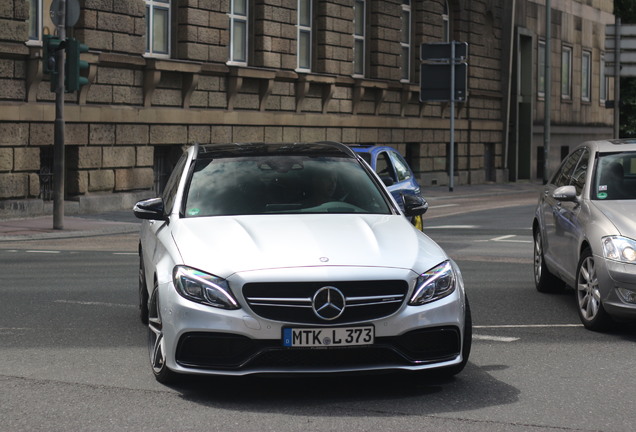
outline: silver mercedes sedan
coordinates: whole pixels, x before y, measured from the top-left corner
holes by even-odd
[[[364,372],[383,370],[435,370],[444,375],[458,374],[468,362],[472,332],[471,315],[459,268],[436,243],[410,224],[407,218],[424,213],[428,207],[423,197],[402,196],[404,212],[371,168],[347,146],[331,142],[308,144],[238,144],[194,146],[187,149],[173,171],[162,196],[137,203],[133,211],[141,219],[139,289],[141,320],[149,326],[149,361],[158,382],[172,382],[181,374],[242,375],[250,374]]]
[[[537,290],[544,292],[560,290],[564,284],[575,288],[579,317],[586,328],[597,331],[607,330],[617,321],[636,319],[636,140],[614,140],[610,141],[592,141],[581,144],[566,157],[540,196],[533,223],[534,243],[534,277]]]

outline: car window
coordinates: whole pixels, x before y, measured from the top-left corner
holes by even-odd
[[[570,185],[571,180],[571,176],[574,169],[584,150],[585,149],[580,149],[568,156],[562,163],[560,167],[555,174],[552,179],[551,183],[558,187]]]
[[[399,153],[395,152],[391,152],[390,156],[393,163],[397,175],[398,181],[402,181],[407,180],[411,177],[410,170],[406,162]]]
[[[573,172],[572,177],[571,184],[575,186],[577,196],[581,194],[586,182],[587,172],[589,162],[589,158],[590,154],[588,149],[585,149],[581,156],[577,165]]]
[[[225,215],[241,215],[291,213],[364,213],[389,214],[391,210],[385,197],[374,181],[356,159],[337,157],[275,156],[253,156],[197,160],[192,173],[185,206],[185,217]]]
[[[594,182],[592,196],[591,198],[597,200],[613,200],[636,199],[636,152],[623,152],[619,153],[598,153],[594,176]]]
[[[377,174],[381,177],[390,177],[394,182],[397,181],[392,164],[391,160],[387,152],[383,151],[378,153],[376,164],[376,170]]]
[[[178,189],[180,180],[186,163],[187,157],[187,153],[184,153],[179,160],[175,166],[167,182],[164,190],[162,196],[164,203],[164,207],[168,213],[172,210],[175,202],[176,196]]]

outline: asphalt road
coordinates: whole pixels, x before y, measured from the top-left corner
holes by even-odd
[[[634,347],[636,336],[635,326],[627,326],[608,334],[590,333],[579,324],[572,292],[551,296],[535,292],[532,280],[532,245],[529,227],[533,206],[527,201],[508,201],[500,208],[485,210],[476,203],[451,200],[433,203],[425,221],[425,231],[442,245],[461,267],[473,311],[475,337],[470,361],[463,373],[450,381],[438,381],[433,377],[401,375],[257,378],[187,378],[177,387],[158,385],[148,367],[145,327],[138,322],[136,304],[137,263],[135,235],[43,240],[0,244],[0,431],[151,431],[447,431],[632,431],[636,416],[633,407],[636,394]]]

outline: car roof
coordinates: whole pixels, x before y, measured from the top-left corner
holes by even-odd
[[[632,151],[636,151],[636,139],[628,138],[622,139],[600,140],[592,141],[588,141],[583,143],[579,146],[587,146],[597,151],[604,152],[613,152]]]
[[[275,155],[294,156],[317,156],[328,157],[326,156],[356,158],[355,153],[347,146],[340,143],[328,141],[308,143],[238,143],[216,144],[199,145],[195,152],[195,159],[208,159],[247,156],[271,156]]]
[[[397,152],[397,149],[389,146],[380,145],[366,144],[361,144],[359,145],[355,145],[351,146],[351,149],[359,153],[377,153],[381,151],[393,151]]]

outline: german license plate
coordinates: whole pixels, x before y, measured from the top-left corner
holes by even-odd
[[[283,328],[283,346],[290,347],[326,347],[368,345],[374,343],[374,326],[364,326],[362,327],[315,328]]]

